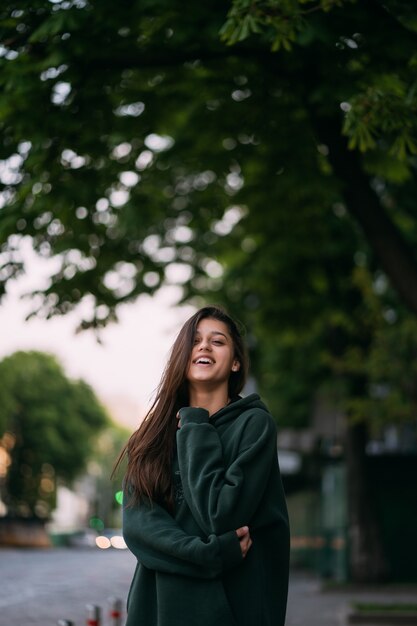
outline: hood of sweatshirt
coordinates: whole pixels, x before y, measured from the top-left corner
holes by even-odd
[[[268,413],[270,412],[264,403],[263,403],[258,394],[252,393],[245,397],[238,396],[237,398],[233,400],[227,405],[212,415],[209,422],[215,422],[217,426],[225,424],[230,421],[232,421],[244,412],[251,410],[262,410]]]

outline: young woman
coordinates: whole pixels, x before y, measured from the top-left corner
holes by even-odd
[[[240,397],[247,373],[247,356],[237,325],[224,311],[216,307],[204,307],[185,323],[174,344],[153,405],[143,423],[130,439],[125,450],[128,460],[125,484],[123,530],[126,543],[138,561],[128,597],[128,614],[126,626],[283,626],[285,620],[289,563],[289,532],[287,512],[277,459],[276,426],[266,407],[256,394]]]

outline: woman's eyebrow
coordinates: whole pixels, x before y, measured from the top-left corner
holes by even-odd
[[[208,333],[212,336],[216,335],[220,335],[227,339],[228,339],[228,336],[224,333],[220,332],[222,331],[213,330]],[[196,331],[195,336],[200,336],[201,334],[201,332],[200,331]]]

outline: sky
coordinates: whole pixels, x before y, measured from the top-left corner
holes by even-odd
[[[75,312],[47,320],[35,318],[25,322],[25,317],[31,309],[31,302],[20,295],[43,284],[47,273],[47,262],[38,260],[29,248],[24,252],[29,270],[26,275],[12,283],[0,306],[0,359],[18,350],[38,350],[56,354],[69,378],[82,378],[91,385],[100,399],[107,407],[115,420],[131,428],[137,426],[150,403],[154,391],[157,386],[171,346],[176,335],[183,323],[195,310],[190,306],[176,306],[179,296],[179,288],[174,286],[164,287],[154,296],[141,296],[135,303],[124,305],[119,309],[119,322],[108,326],[101,333],[101,345],[91,330],[76,334],[75,330],[80,320],[80,313]]]

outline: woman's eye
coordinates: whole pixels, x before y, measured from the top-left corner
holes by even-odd
[[[217,345],[224,345],[223,341],[219,340],[214,340],[213,343]]]

